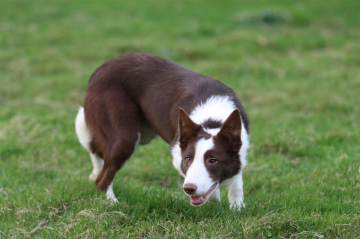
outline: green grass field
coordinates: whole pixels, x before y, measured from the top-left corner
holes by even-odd
[[[1,0],[0,6],[0,238],[150,238],[154,237],[175,238],[360,238],[360,130],[360,26],[360,1],[194,1],[60,1],[21,1]],[[239,213],[229,210],[226,192],[222,191],[222,202],[218,204],[207,204],[201,207],[192,207],[181,188],[182,179],[173,167],[167,144],[158,138],[148,145],[140,147],[115,178],[114,190],[121,204],[110,204],[88,179],[92,169],[90,158],[78,142],[74,130],[74,121],[78,106],[82,104],[88,80],[95,68],[110,59],[129,52],[148,52],[170,59],[194,71],[219,80],[233,88],[243,103],[250,117],[251,141],[252,145],[244,175],[244,185],[246,209]]]

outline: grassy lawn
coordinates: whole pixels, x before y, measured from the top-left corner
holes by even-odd
[[[154,237],[175,238],[360,238],[360,105],[360,2],[355,0],[343,1],[185,1],[54,1],[32,1],[0,0],[0,238],[150,238]],[[74,121],[78,105],[82,105],[88,80],[95,68],[104,62],[127,52],[149,52],[177,62],[194,71],[220,80],[234,89],[246,108],[251,122],[251,147],[244,179],[246,209],[240,213],[229,210],[226,192],[222,191],[222,202],[218,204],[207,204],[201,207],[192,207],[187,196],[181,190],[182,180],[172,165],[168,145],[158,138],[146,146],[141,146],[115,178],[114,190],[121,204],[115,205],[108,202],[104,195],[97,193],[94,184],[87,179],[92,169],[90,157],[77,141],[74,130]]]

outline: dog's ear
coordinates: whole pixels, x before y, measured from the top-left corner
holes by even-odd
[[[241,120],[240,113],[239,109],[235,109],[229,116],[226,120],[221,127],[220,131],[217,135],[217,137],[221,140],[223,144],[228,150],[238,152],[240,149],[242,144],[241,137]]]
[[[186,146],[189,140],[197,136],[198,133],[200,129],[200,125],[199,125],[192,121],[188,114],[180,107],[178,112],[179,114],[178,122],[179,140],[181,148],[186,147]]]

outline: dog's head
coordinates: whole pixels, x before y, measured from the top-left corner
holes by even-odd
[[[239,109],[234,110],[223,123],[214,121],[210,124],[198,124],[192,121],[188,114],[181,108],[179,110],[179,123],[178,127],[179,131],[179,141],[182,159],[181,164],[181,170],[185,176],[185,180],[183,186],[184,192],[190,196],[192,205],[201,205],[205,203],[223,181],[232,177],[239,173],[241,166],[239,152],[242,145],[241,136],[241,119]]]

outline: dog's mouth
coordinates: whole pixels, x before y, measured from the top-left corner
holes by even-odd
[[[218,183],[216,181],[216,183],[212,185],[210,189],[204,194],[199,196],[190,196],[191,200],[191,204],[194,205],[198,206],[204,204],[207,200],[209,196],[217,187]]]

